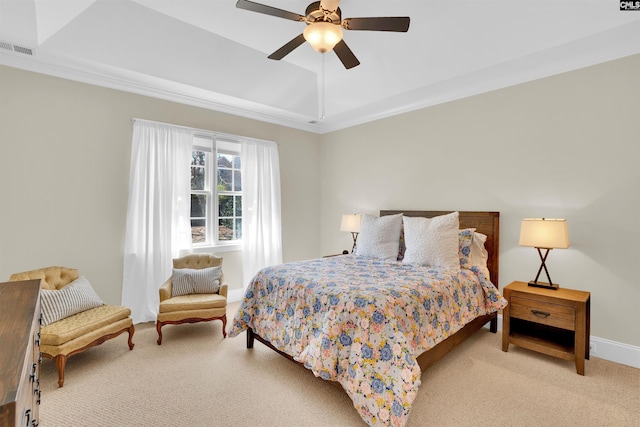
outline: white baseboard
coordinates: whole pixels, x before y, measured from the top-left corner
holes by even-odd
[[[618,363],[636,368],[640,368],[640,347],[625,344],[602,338],[591,336],[590,339],[590,355]]]
[[[593,336],[590,336],[590,356],[596,357],[636,368],[640,368],[640,347],[627,344],[621,343],[606,339]],[[498,314],[498,331],[502,331],[502,315]],[[484,326],[488,328],[488,324]]]

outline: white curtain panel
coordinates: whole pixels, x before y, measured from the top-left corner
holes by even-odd
[[[170,277],[172,269],[172,259],[179,256],[180,250],[191,250],[190,205],[190,167],[192,147],[192,131],[186,128],[136,119],[133,124],[132,148],[129,193],[127,213],[122,300],[122,305],[131,308],[134,323],[156,320],[159,304],[158,288]]]
[[[259,270],[268,266],[282,263],[281,204],[281,194],[278,152],[277,146],[274,142],[254,140],[244,140],[241,146],[243,205],[243,280],[245,289],[250,281]]]

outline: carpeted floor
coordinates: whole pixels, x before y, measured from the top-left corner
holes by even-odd
[[[256,342],[254,350],[245,349],[245,336],[223,339],[220,321],[206,323],[163,327],[163,345],[156,345],[157,335],[153,323],[136,325],[133,351],[128,350],[125,334],[68,360],[64,388],[57,388],[57,373],[53,362],[45,359],[42,364],[40,422],[42,427],[73,426],[259,426],[365,426],[341,386],[318,379],[309,371]],[[512,346],[507,354],[501,351],[500,334],[491,334],[484,328],[423,374],[420,390],[413,406],[407,426],[640,426],[640,370],[595,358],[586,362],[586,376],[577,376],[573,364]],[[234,313],[238,305],[230,305],[229,314]]]

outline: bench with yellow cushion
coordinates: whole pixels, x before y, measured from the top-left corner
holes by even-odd
[[[129,308],[105,304],[61,319],[41,328],[41,349],[42,355],[55,361],[59,376],[58,383],[59,387],[63,387],[66,361],[68,357],[86,350],[128,331],[129,335],[128,343],[129,349],[133,349],[134,345],[132,339],[135,330],[130,316],[131,312]],[[51,290],[60,290],[70,283],[79,278],[78,271],[74,269],[62,267],[49,267],[10,275],[10,281],[15,281],[40,279],[42,289]]]

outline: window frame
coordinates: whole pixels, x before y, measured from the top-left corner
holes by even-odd
[[[198,132],[193,134],[193,144],[192,151],[202,151],[206,153],[205,162],[205,179],[204,190],[190,190],[190,194],[203,194],[207,196],[205,219],[205,242],[192,243],[193,252],[222,252],[242,249],[242,239],[224,240],[219,239],[219,194],[217,186],[218,166],[218,154],[224,154],[240,156],[241,152],[240,138],[231,136]],[[224,192],[230,194],[243,196],[242,189],[238,191]],[[236,213],[234,208],[234,218]],[[192,218],[190,213],[190,223]]]
[[[215,190],[214,203],[216,223],[215,226],[215,246],[221,246],[237,243],[241,244],[242,238],[228,241],[220,240],[219,237],[219,223],[220,219],[219,210],[219,201],[220,195],[228,195],[234,198],[233,216],[232,217],[233,221],[237,219],[235,204],[235,197],[239,195],[242,199],[243,193],[242,188],[239,192],[233,189],[229,191],[218,191],[217,185],[218,169],[218,154],[229,155],[240,157],[240,144],[237,142],[224,139],[219,139],[216,142],[215,159],[215,163],[214,167],[215,171]],[[232,174],[233,176],[233,172],[238,169],[231,167]],[[240,178],[242,184],[242,174],[240,168]],[[238,217],[242,220],[242,214]],[[235,176],[231,179],[235,180]]]

